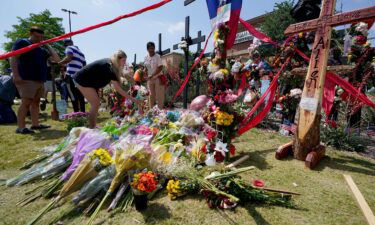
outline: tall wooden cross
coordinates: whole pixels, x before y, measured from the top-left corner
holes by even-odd
[[[185,19],[185,36],[181,38],[181,41],[186,41],[187,45],[187,48],[185,49],[184,50],[185,61],[184,66],[184,75],[186,76],[188,72],[189,54],[189,46],[193,45],[198,44],[205,41],[205,36],[201,36],[193,39],[190,37],[190,18],[188,15]],[[184,89],[184,100],[183,105],[185,109],[187,108],[188,98],[188,84],[187,84]],[[175,44],[174,46],[173,44],[173,50],[177,50],[179,44]]]
[[[296,159],[305,161],[305,165],[310,168],[314,168],[317,163],[325,154],[325,148],[320,145],[320,135],[321,107],[327,64],[329,53],[332,27],[345,24],[357,22],[369,19],[375,18],[375,7],[371,7],[344,13],[334,15],[335,6],[336,0],[323,0],[321,9],[320,18],[291,25],[285,30],[285,34],[289,35],[301,32],[316,31],[310,62],[299,108],[299,113],[298,126],[293,143],[289,143],[279,148],[276,154],[277,159],[284,156],[293,149],[293,154]]]
[[[158,49],[159,47],[158,54],[161,56],[165,55],[169,53],[170,53],[170,49],[169,48],[165,50],[162,50],[162,35],[163,34],[159,33],[158,38]]]

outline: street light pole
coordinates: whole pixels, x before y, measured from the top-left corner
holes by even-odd
[[[72,32],[71,27],[71,14],[73,14],[77,15],[77,12],[65,9],[62,9],[63,12],[67,12],[68,13],[69,21],[69,28],[70,34]],[[71,36],[70,39],[72,39]]]

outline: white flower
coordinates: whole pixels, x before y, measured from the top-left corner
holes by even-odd
[[[231,71],[232,73],[236,73],[240,72],[240,70],[242,67],[242,63],[238,62],[235,62],[232,67]]]
[[[355,27],[356,27],[355,30],[365,36],[368,36],[368,27],[367,23],[362,22],[358,23]]]
[[[299,95],[303,94],[302,93],[302,90],[298,88],[294,88],[296,89],[292,89],[290,92],[290,96],[293,97]]]
[[[224,75],[220,70],[216,72],[211,74],[209,77],[211,80],[222,80],[224,79]]]
[[[218,141],[215,146],[215,149],[214,150],[221,153],[225,158],[225,153],[228,152],[227,145],[227,143],[224,143],[220,141]]]
[[[188,45],[189,44],[185,41],[181,41],[178,45],[178,48],[183,50],[187,49]]]
[[[207,68],[210,73],[214,73],[218,71],[220,69],[219,65],[214,64],[211,62],[210,62]]]
[[[216,165],[216,161],[213,154],[207,154],[206,157],[205,164],[208,166],[214,166]]]

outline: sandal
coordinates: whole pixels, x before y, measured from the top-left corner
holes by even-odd
[[[35,132],[27,128],[17,128],[16,133],[19,134],[34,134]]]
[[[52,126],[44,125],[41,124],[37,126],[33,126],[29,129],[33,130],[36,130],[47,129],[51,127]]]

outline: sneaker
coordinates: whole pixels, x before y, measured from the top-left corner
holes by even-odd
[[[31,130],[30,130],[27,128],[17,128],[16,133],[19,134],[34,134],[35,132]]]
[[[52,126],[47,125],[43,125],[41,124],[37,126],[33,126],[29,129],[34,130],[36,130],[47,129],[51,127]]]

